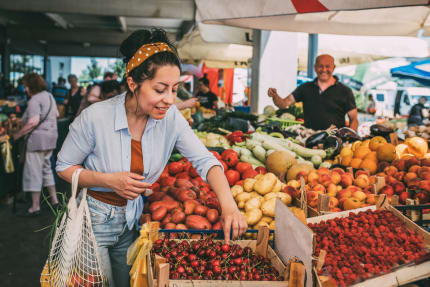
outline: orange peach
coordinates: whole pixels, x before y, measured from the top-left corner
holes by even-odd
[[[330,170],[328,168],[322,167],[320,168],[316,171],[320,176],[324,174],[330,174]]]
[[[331,182],[332,184],[331,176],[328,174],[322,174],[321,176],[320,174],[319,183],[320,183],[324,186],[327,187]]]
[[[329,211],[332,212],[340,212],[341,210],[341,209],[337,207],[335,208],[330,208]]]
[[[317,185],[312,186],[312,191],[314,191],[321,194],[325,194],[326,190],[326,189],[323,185],[319,184],[315,184]]]
[[[352,197],[357,199],[361,201],[364,201],[366,198],[366,194],[364,192],[360,191],[357,191],[353,193],[352,196]]]
[[[382,161],[378,163],[378,171],[384,171],[386,167],[390,166],[390,163],[385,161]]]
[[[367,187],[370,183],[370,182],[369,178],[367,174],[359,174],[354,181],[354,184],[361,188],[363,188]]]
[[[338,192],[337,187],[335,184],[332,183],[328,185],[327,188],[327,194],[330,196],[334,196],[332,197],[336,196],[337,192]]]
[[[386,176],[385,179],[386,184],[392,185],[393,184],[397,183],[398,181],[397,179],[391,176]]]
[[[319,174],[315,171],[311,171],[308,175],[308,181],[311,185],[312,184],[318,183],[320,175],[319,177]]]
[[[296,176],[296,180],[300,182],[300,179],[302,176],[305,181],[306,184],[308,181],[308,171],[306,171],[302,170],[304,171],[299,171]]]
[[[394,176],[394,173],[395,175],[398,171],[399,170],[395,167],[393,166],[389,166],[384,169],[384,173],[390,176]]]
[[[355,173],[355,177],[359,177],[358,176],[363,174],[369,176],[369,172],[366,170],[359,170]]]
[[[345,187],[349,186],[353,184],[353,178],[352,174],[348,173],[345,173],[341,175],[341,184],[344,188]]]
[[[415,165],[418,166],[420,165],[420,161],[416,157],[412,157],[412,158],[406,160],[405,167],[405,169],[409,170],[410,168],[411,167]]]
[[[418,177],[421,178],[423,177],[421,176],[425,173],[429,173],[430,171],[430,167],[425,166],[425,167],[418,168],[420,169],[417,172]]]
[[[376,176],[370,176],[369,179],[371,185],[375,184],[376,182]]]
[[[406,173],[403,171],[399,171],[401,172],[397,172],[394,176],[394,178],[395,178],[400,181],[403,181],[403,179]]]
[[[290,180],[287,184],[287,186],[291,186],[298,189],[298,187],[299,189],[301,185],[299,181],[297,180]]]
[[[405,186],[402,182],[398,182],[396,183],[392,186],[395,194],[399,195],[400,194],[405,191]],[[430,185],[429,186],[430,188]]]
[[[376,202],[376,195],[372,193],[370,195],[369,193],[366,197],[366,203],[369,204],[374,205]]]
[[[286,187],[285,185],[284,192],[285,192],[289,194],[292,198],[297,198],[299,197],[301,193],[300,189],[298,189],[292,186],[287,185]]]
[[[392,163],[392,165],[396,167],[399,171],[405,171],[406,167],[406,163],[405,159],[397,159],[399,160],[394,160]]]
[[[358,191],[362,191],[362,189],[360,187],[353,185],[349,186],[345,189],[351,191],[351,193]]]
[[[420,178],[424,180],[430,180],[430,172],[425,172],[421,174]]]
[[[352,196],[352,192],[350,190],[344,189],[340,191],[337,194],[337,196],[339,199],[344,198],[348,198]]]
[[[407,185],[409,189],[417,189],[419,188],[420,180],[417,178],[413,179],[412,179],[407,182]]]
[[[372,193],[374,193],[374,186],[372,185],[370,185],[366,187],[363,191],[366,195]]]
[[[347,198],[343,204],[344,210],[348,210],[360,208],[362,204],[361,201],[355,198]]]
[[[308,192],[307,193],[307,201],[309,206],[312,207],[316,207],[318,202],[318,193],[314,191],[310,191]]]
[[[428,158],[422,158],[420,164],[421,162],[421,166],[429,166],[430,168],[430,159]]]
[[[331,197],[329,202],[329,206],[330,208],[334,208],[338,206],[339,202],[339,200],[337,198],[333,197]]]
[[[343,169],[339,168],[334,168],[333,167],[332,172],[335,172],[339,174],[340,175],[344,174],[345,172]]]
[[[430,192],[430,181],[428,180],[424,180],[422,181],[421,181],[419,185],[419,189],[426,190],[424,191]]]
[[[336,172],[332,172],[331,175],[331,182],[335,184],[335,185],[339,184],[341,180],[341,176],[340,174]]]
[[[379,192],[381,194],[385,194],[389,197],[391,197],[394,193],[394,192],[393,188],[389,185],[385,185]]]
[[[343,208],[344,202],[350,197],[343,197],[339,199],[339,204],[337,205],[341,208]]]

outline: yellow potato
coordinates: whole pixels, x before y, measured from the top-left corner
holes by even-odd
[[[245,217],[248,225],[255,225],[261,219],[263,215],[261,210],[257,208],[253,209],[246,211]]]
[[[252,192],[253,190],[254,185],[256,181],[257,180],[252,178],[249,178],[245,179],[243,187],[246,192]]]

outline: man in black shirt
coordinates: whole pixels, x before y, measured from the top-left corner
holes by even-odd
[[[423,96],[423,97],[420,98],[418,103],[412,106],[412,107],[409,113],[408,120],[408,126],[418,126],[423,124],[423,120],[428,117],[428,111],[425,106],[426,101],[427,103],[427,98]]]
[[[216,109],[218,99],[216,95],[210,91],[209,86],[209,81],[206,77],[202,77],[204,78],[199,79],[199,85],[198,89],[199,91],[196,96],[198,101],[200,104],[202,106],[209,109]]]
[[[268,95],[273,98],[274,104],[280,108],[286,108],[297,102],[303,102],[304,118],[306,127],[316,130],[326,129],[332,125],[340,128],[345,126],[345,114],[349,115],[350,127],[356,131],[358,127],[358,116],[354,97],[351,89],[343,84],[339,82],[337,78],[332,75],[335,67],[333,57],[329,55],[321,55],[317,57],[314,67],[317,77],[314,81],[302,84],[298,87],[287,97],[283,99],[279,96],[274,88],[269,88]]]

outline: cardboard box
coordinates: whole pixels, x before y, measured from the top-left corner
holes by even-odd
[[[282,261],[285,262],[291,258],[296,257],[305,263],[307,274],[311,274],[313,271],[314,262],[318,258],[313,258],[312,256],[315,245],[315,237],[311,229],[297,220],[291,212],[281,204],[276,204],[276,220],[275,243],[278,254]],[[398,268],[392,272],[372,278],[354,285],[354,287],[375,286],[381,287],[388,286],[398,286],[416,281],[430,276],[430,260],[416,265],[409,264]],[[391,205],[385,205],[384,207],[403,221],[407,228],[412,229],[423,237],[426,248],[430,248],[430,234],[421,228]],[[376,210],[376,206],[371,206],[362,208],[324,215],[307,219],[307,223],[317,223],[323,220],[327,220],[340,217],[348,217],[350,212],[357,213],[361,211],[372,210]],[[308,282],[313,281],[312,276],[308,276],[308,281],[306,287],[312,287],[312,283]],[[294,232],[288,232],[285,230],[286,226],[294,228]],[[316,286],[322,286],[320,281],[316,280]]]

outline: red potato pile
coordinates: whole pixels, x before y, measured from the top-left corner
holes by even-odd
[[[157,221],[161,223],[161,227],[165,229],[187,229],[218,230],[222,229],[220,218],[221,209],[216,194],[211,190],[209,185],[200,177],[196,170],[185,157],[177,162],[173,162],[166,166],[158,181],[152,185],[153,193],[147,199],[149,204],[145,204],[144,211],[141,217],[140,224],[150,221]],[[239,180],[254,176],[258,174],[249,163],[238,162],[238,158],[237,153],[233,150],[226,150],[220,156],[217,152],[211,151],[224,167],[225,174],[230,185],[240,184]],[[260,172],[266,172],[260,168]]]
[[[388,273],[397,266],[415,261],[425,256],[427,252],[422,237],[405,226],[401,220],[390,212],[385,210],[367,211],[355,213],[350,212],[348,217],[331,219],[314,224],[307,224],[316,235],[316,241],[315,256],[319,256],[321,250],[327,251],[323,268],[319,271],[319,275],[328,275],[333,284],[339,286],[348,286],[372,277]]]
[[[224,244],[220,241],[212,241],[212,239],[207,239],[189,242],[185,240],[180,242],[166,239],[158,239],[153,246],[153,252],[158,255],[165,257],[167,262],[170,263],[170,279],[176,280],[180,279],[197,280],[225,280],[258,281],[283,281],[284,279],[272,265],[269,259],[264,257],[255,255],[250,247],[243,248],[236,244]]]

